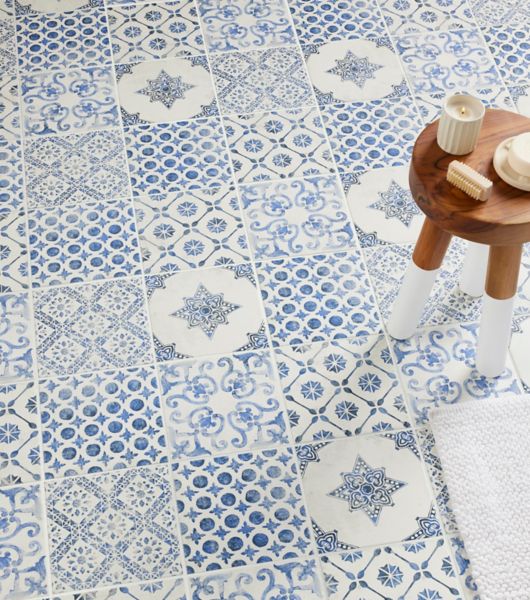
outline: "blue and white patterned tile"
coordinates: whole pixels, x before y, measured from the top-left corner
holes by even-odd
[[[111,55],[107,20],[104,10],[94,10],[92,11],[79,11],[50,15],[28,15],[17,19],[17,39],[19,68],[24,71],[43,71],[55,69],[62,69],[66,67],[99,66],[110,63]]]
[[[450,536],[449,541],[458,577],[459,577],[465,600],[481,600],[478,587],[474,579],[472,572],[472,566],[466,551],[463,540],[460,536]]]
[[[3,3],[0,9],[0,64],[2,67],[2,72],[7,71],[11,73],[13,72],[13,68],[16,63],[16,45],[14,32],[15,30],[14,21],[12,17],[12,9]]]
[[[287,6],[283,0],[270,0],[258,2],[254,0],[230,0],[223,2],[216,0],[198,0],[198,6],[207,45],[210,52],[220,52],[297,44],[296,39],[291,23]]]
[[[230,456],[199,459],[173,464],[173,470],[183,545],[183,552],[188,573],[193,573],[290,559],[307,558],[312,554],[309,525],[303,500],[296,461],[291,448],[280,448]]]
[[[265,351],[250,351],[244,353],[168,364],[160,367],[161,388],[172,458],[178,460],[245,450],[254,450],[269,446],[288,443],[287,428],[279,386],[276,380],[272,357]]]
[[[42,380],[39,385],[39,400],[43,446],[44,476],[49,479],[96,473],[166,462],[166,445],[159,396],[159,388],[155,368],[151,366]]]
[[[346,102],[363,102],[390,97],[397,97],[409,93],[399,60],[388,37],[377,38],[335,41],[321,45],[304,46],[304,51],[308,72],[314,88],[319,105]]]
[[[32,329],[28,294],[22,293],[18,294],[0,294],[0,383],[4,384],[14,381],[31,379],[33,374]]]
[[[493,56],[498,69],[502,78],[507,84],[512,85],[519,83],[523,84],[528,83],[528,74],[530,67],[530,22],[523,21],[513,26],[493,27],[483,28],[484,38]]]
[[[129,196],[128,172],[124,146],[120,130],[110,129],[108,130],[58,136],[36,137],[26,140],[25,151],[26,186],[26,197],[29,208],[41,208],[75,204],[79,205]]]
[[[48,13],[62,13],[68,11],[96,8],[103,6],[103,0],[14,0],[17,16],[21,16],[29,14]]]
[[[403,541],[417,542],[430,537],[440,536],[442,532],[436,513],[434,502],[426,481],[420,453],[414,434],[409,430],[309,444],[297,447],[297,454],[302,475],[302,483],[319,554],[351,550],[360,547]]]
[[[28,600],[33,599],[39,599],[48,592],[47,585],[47,567],[45,545],[43,531],[43,499],[40,487],[37,485],[16,487],[0,490],[0,512],[2,525],[0,531],[0,551],[2,558],[2,575],[0,579],[0,597],[7,599],[23,598]]]
[[[401,393],[390,351],[383,336],[369,336],[354,339],[303,345],[292,348],[286,347],[276,350],[275,356],[286,402],[290,426],[296,442],[323,440],[410,427],[403,397]]]
[[[117,85],[122,119],[125,126],[135,125],[141,123],[169,122],[194,118],[216,116],[218,112],[216,100],[207,60],[204,55],[138,63],[123,64],[116,67]]]
[[[516,21],[520,22],[521,10],[525,3],[518,0],[469,0],[470,5],[475,18],[480,26],[503,26],[510,22]]]
[[[361,247],[373,246],[377,244],[398,243],[412,243],[416,241],[423,222],[423,215],[412,198],[408,181],[409,166],[401,166],[367,171],[353,175],[345,173],[344,180],[344,186],[349,210],[356,227],[359,240]]]
[[[518,112],[525,116],[530,117],[530,85],[525,85],[521,84],[516,86],[511,86],[508,88],[515,107]]]
[[[341,188],[335,176],[318,175],[304,179],[249,184],[239,187],[249,236],[250,247],[256,260],[268,259],[319,252],[343,250],[354,245],[352,226],[343,201]]]
[[[260,349],[268,345],[256,283],[251,265],[247,264],[227,265],[206,270],[198,269],[181,273],[168,273],[146,277],[149,308],[157,361]]]
[[[314,104],[312,89],[306,73],[303,57],[295,47],[283,47],[257,51],[237,52],[215,55],[211,59],[212,72],[217,91],[220,109],[223,114],[242,113],[280,109],[290,109]]]
[[[220,120],[214,118],[158,125],[141,125],[125,128],[125,137],[131,182],[134,196],[162,194],[168,192],[180,192],[185,189],[218,188],[232,181],[227,149]]]
[[[83,285],[60,287],[34,291],[35,314],[37,337],[37,356],[39,376],[67,375],[114,367],[123,367],[153,362],[147,311],[141,279],[136,278]]]
[[[48,600],[187,600],[186,589],[183,579],[179,578],[169,578],[167,579],[137,584],[122,584],[117,587],[113,587],[102,590],[93,590],[87,593],[82,593],[62,594],[59,596],[54,596]]]
[[[307,176],[323,173],[330,173],[334,171],[329,143],[317,108],[302,108],[285,111],[278,111],[262,114],[233,115],[224,119],[224,123],[236,179],[241,183],[254,181]]]
[[[222,598],[245,598],[279,600],[287,599],[300,600],[324,600],[324,594],[318,571],[316,560],[299,561],[242,569],[231,572],[216,573],[191,579],[191,590],[193,600],[218,600]]]
[[[40,460],[39,437],[36,388],[33,383],[19,383],[0,386],[0,487],[10,485],[32,482],[40,479]]]
[[[321,559],[329,600],[355,600],[359,598],[370,600],[380,598],[402,600],[462,600],[463,596],[461,592],[449,548],[442,537],[435,539],[327,555]]]
[[[23,177],[22,146],[18,137],[7,131],[0,129],[0,213],[3,214],[20,208],[23,202],[24,192]]]
[[[136,231],[132,202],[128,199],[101,203],[89,203],[52,209],[45,208],[29,211],[28,222],[31,279],[33,287],[49,286],[142,274],[140,252]]]
[[[42,72],[21,76],[21,86],[23,105],[24,127],[27,134],[50,135],[58,133],[75,133],[119,125],[119,118],[111,67],[88,67],[83,69],[74,69],[63,71]]]
[[[175,193],[165,195],[138,197],[135,201],[135,211],[142,253],[143,265],[146,274],[169,273],[200,267],[242,263],[250,260],[242,217],[236,193],[232,188],[225,187],[220,189],[203,190]]]
[[[18,83],[15,73],[15,67],[9,72],[0,74],[0,140],[6,138],[18,142],[20,139],[20,120],[19,97]]]
[[[65,592],[89,588],[95,588],[179,575],[182,571],[180,563],[180,550],[170,482],[166,466],[146,467],[113,473],[70,478],[46,482],[47,514],[49,531],[52,586],[55,592]]]
[[[180,56],[204,54],[204,47],[195,5],[192,0],[174,0],[166,2],[148,3],[139,2],[121,6],[111,6],[107,9],[114,61],[118,63],[138,62]]]
[[[421,129],[421,121],[410,96],[406,95],[399,98],[386,99],[363,103],[327,105],[322,108],[323,119],[338,169],[342,172],[362,171],[384,167],[408,165],[414,143]]]
[[[359,337],[380,332],[381,327],[375,301],[361,255],[353,248],[347,252],[276,260],[257,265],[258,277],[273,346],[292,345],[351,337]]]
[[[25,215],[23,211],[11,212],[4,212],[0,210],[0,293],[9,293],[22,291],[28,287],[28,273],[26,239]]]

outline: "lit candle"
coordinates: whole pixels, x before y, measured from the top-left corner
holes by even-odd
[[[438,125],[437,140],[441,149],[450,154],[457,155],[469,154],[476,146],[485,112],[484,106],[479,99],[468,95],[458,94],[449,97],[445,100]]]

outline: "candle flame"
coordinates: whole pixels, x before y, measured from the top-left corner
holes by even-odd
[[[467,107],[463,106],[460,109],[460,113],[462,116],[466,114],[466,108]]]

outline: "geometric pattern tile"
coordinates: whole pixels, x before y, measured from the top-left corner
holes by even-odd
[[[21,15],[43,13],[63,13],[61,12],[93,8],[103,6],[103,0],[67,0],[67,2],[64,0],[15,0],[16,15]]]
[[[522,85],[520,84],[516,86],[510,86],[509,90],[511,98],[512,98],[518,112],[526,116],[530,116],[530,85]]]
[[[32,324],[30,318],[30,310],[28,294],[0,294],[0,383],[5,384],[12,381],[31,379],[33,374],[32,337]]]
[[[500,28],[488,28],[483,30],[486,43],[492,53],[501,76],[507,84],[527,83],[530,64],[530,46],[529,42],[530,30],[530,24],[523,22],[513,27],[507,26]]]
[[[0,129],[2,144],[7,143],[3,141],[7,133],[12,135],[7,137],[14,142],[19,142],[20,134],[20,124],[19,91],[15,68],[4,66],[4,72],[0,78]]]
[[[8,131],[0,129],[0,213],[18,209],[22,204],[24,196],[22,158],[22,145],[18,137]],[[0,97],[0,111],[1,111],[4,100]]]
[[[95,590],[81,594],[77,593],[67,594],[61,594],[61,596],[54,596],[52,600],[94,600],[187,600],[186,589],[184,581],[180,578],[171,578],[167,579],[136,584],[122,583],[118,586],[99,590]]]
[[[518,0],[470,0],[470,6],[477,22],[481,26],[503,26],[507,24],[518,23],[522,22],[525,16],[527,4]]]
[[[5,212],[0,210],[0,293],[16,292],[28,288],[28,279],[26,237],[25,216],[23,212]]]

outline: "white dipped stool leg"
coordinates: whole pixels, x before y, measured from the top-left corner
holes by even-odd
[[[459,285],[461,291],[473,297],[478,297],[482,296],[484,292],[488,258],[489,247],[488,245],[469,242],[460,278]]]

